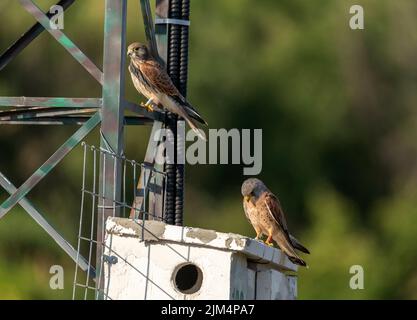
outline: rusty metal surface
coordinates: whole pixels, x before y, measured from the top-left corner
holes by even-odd
[[[53,117],[49,117],[35,118],[16,120],[0,120],[0,124],[5,125],[82,125],[86,123],[90,118],[89,116],[73,116],[59,117],[55,116]],[[138,116],[127,116],[124,120],[124,125],[151,125],[154,121],[147,118]]]
[[[102,103],[102,98],[78,98],[48,97],[26,97],[22,96],[20,97],[0,97],[0,111],[4,107],[45,107],[68,108],[96,108],[101,107]]]
[[[137,104],[127,101],[124,102],[125,109],[142,116],[148,118],[148,119],[158,121],[165,122],[165,113],[157,110],[155,108],[153,112],[150,112],[146,110],[146,109]]]
[[[61,125],[82,125],[90,119],[90,117],[52,117],[48,118],[40,118],[36,119],[36,118],[16,120],[0,120],[0,124],[5,125]]]
[[[102,98],[71,98],[55,97],[51,98],[45,97],[0,97],[0,123],[6,123],[7,119],[12,124],[16,124],[16,121],[31,118],[28,114],[33,113],[34,118],[38,113],[40,117],[54,116],[60,117],[65,114],[82,114],[95,111],[103,105]],[[158,110],[151,112],[137,104],[126,100],[122,100],[124,109],[138,115],[142,118],[148,118],[138,123],[134,117],[128,117],[128,124],[132,124],[136,121],[138,124],[147,123],[153,120],[165,122],[165,113]],[[56,113],[52,113],[52,110],[56,110]],[[8,119],[4,117],[9,116],[11,117]],[[25,124],[24,120],[21,124]],[[71,111],[66,110],[71,108]]]
[[[127,0],[106,0],[105,5],[104,32],[103,84],[102,98],[103,98],[101,133],[101,141],[100,145],[102,149],[114,153],[116,157],[100,159],[99,193],[101,197],[97,214],[97,228],[96,239],[99,244],[103,243],[104,237],[104,224],[108,216],[120,216],[119,208],[115,208],[114,201],[120,201],[121,195],[122,168],[118,156],[123,155],[123,150],[124,144],[123,139],[124,105],[124,82],[126,47],[126,24],[127,4]],[[97,280],[96,282],[97,294],[96,298],[103,299],[104,275],[102,271],[103,267],[103,246],[98,244],[96,252],[97,261],[96,259]]]
[[[12,121],[30,119],[48,118],[74,115],[91,114],[97,111],[95,108],[91,109],[87,108],[83,109],[72,109],[58,110],[55,108],[43,108],[41,109],[34,109],[36,110],[30,109],[13,111],[5,112],[0,112],[0,121]]]

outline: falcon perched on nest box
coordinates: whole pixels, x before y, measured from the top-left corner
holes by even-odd
[[[251,178],[244,181],[242,185],[241,192],[244,198],[243,203],[245,214],[249,221],[256,231],[256,240],[263,235],[268,236],[266,244],[273,246],[272,239],[276,242],[280,248],[288,257],[294,263],[303,266],[307,266],[304,260],[299,257],[294,249],[310,254],[309,250],[299,243],[289,232],[283,210],[278,199],[265,185],[261,180],[255,178]]]
[[[129,69],[133,83],[136,89],[148,99],[147,103],[141,105],[149,110],[147,111],[153,111],[153,105],[160,105],[167,110],[180,116],[185,119],[195,133],[204,140],[206,140],[204,136],[198,129],[195,121],[207,125],[200,115],[185,99],[174,85],[171,79],[163,67],[155,59],[146,45],[136,42],[129,45],[127,53],[131,59]]]

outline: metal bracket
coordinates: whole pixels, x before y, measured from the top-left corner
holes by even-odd
[[[165,18],[156,18],[155,20],[155,24],[170,24],[186,26],[190,26],[190,21],[188,20],[177,19]]]
[[[116,264],[118,262],[118,258],[115,256],[111,256],[103,254],[103,260],[105,263],[112,264]]]

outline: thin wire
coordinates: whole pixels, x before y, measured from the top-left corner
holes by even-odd
[[[123,203],[126,203],[126,168],[126,161],[123,161],[123,187],[122,185],[123,191]],[[126,206],[123,206],[123,217],[126,217]]]
[[[127,264],[138,273],[142,276],[146,278],[147,278],[145,274],[138,269],[132,264],[124,257],[123,257],[115,251],[112,252],[121,260]],[[149,279],[149,283],[150,282],[155,286],[161,290],[163,292],[168,295],[171,299],[175,300],[175,298],[173,297],[160,286],[152,280]],[[171,247],[169,246],[172,250],[187,261],[185,257],[181,255],[181,254]],[[105,248],[109,248],[106,244],[102,243],[101,243]],[[92,240],[94,242],[98,244],[96,245],[100,245],[100,243],[98,241]],[[83,239],[89,241],[91,240],[87,238],[86,238]],[[156,236],[152,234],[154,236],[157,238]]]
[[[100,216],[101,218],[101,222],[97,220],[97,223],[101,223],[101,234],[96,236],[100,236],[100,239],[104,239],[104,217],[105,211],[104,207],[106,203],[105,202],[106,199],[104,195],[106,194],[106,184],[103,184],[102,191],[103,196],[102,197],[102,207]],[[102,268],[103,262],[104,262],[103,257],[103,248],[100,248],[100,255],[98,258],[96,255],[96,265],[98,262],[99,266],[99,271],[97,287],[96,299],[98,300],[100,290],[101,286]],[[106,175],[106,154],[101,148],[100,150],[103,156],[103,175],[101,176],[105,177]]]
[[[142,239],[144,239],[144,231],[145,227],[144,227],[146,216],[145,217],[146,205],[145,201],[146,197],[146,189],[147,185],[145,184],[146,178],[146,169],[141,169],[144,170],[142,177],[143,195],[143,199],[142,204],[140,209],[142,214],[143,227],[142,230]]]
[[[111,152],[102,148],[98,148],[94,146],[86,144],[89,149],[94,150],[94,149],[98,150],[102,153],[110,155],[123,160],[129,163],[134,164],[138,164],[142,167],[153,168],[151,169],[158,173],[165,176],[167,174],[163,171],[159,171],[161,170],[155,169],[152,165],[145,163],[138,163],[137,161],[128,159],[125,155],[118,155]]]
[[[152,195],[150,192],[148,200],[148,207],[147,211],[149,212],[153,212],[155,214],[156,195],[153,193]],[[150,171],[150,176],[149,183],[152,185],[156,185],[155,176],[154,172],[152,171]]]
[[[149,183],[148,176],[147,177],[148,170],[146,169],[142,169],[144,170],[143,181],[143,196],[142,209],[143,213],[142,214],[143,220],[146,220],[147,202],[146,204],[147,197],[148,183]]]
[[[113,161],[112,159],[113,165],[113,181],[112,181],[114,185],[119,181],[116,181],[116,169],[118,162],[117,158],[114,157],[114,154],[113,157]],[[113,202],[116,200],[116,189],[114,186],[113,191]],[[115,217],[116,215],[116,206],[113,204],[113,211],[112,216]]]
[[[92,195],[92,209],[91,213],[92,217],[91,219],[90,234],[90,238],[92,239],[94,235],[95,215],[95,203],[96,197]],[[96,155],[96,150],[93,150],[93,192],[96,193],[96,164],[97,160]],[[88,261],[89,267],[91,266],[92,252],[93,243],[91,242],[90,241],[89,252],[89,256]],[[87,274],[86,283],[87,286],[89,283],[89,274]],[[84,299],[87,299],[87,291],[85,291],[85,294]]]
[[[108,142],[103,133],[101,129],[100,131],[100,135],[102,140],[106,146],[107,149],[99,148],[102,150],[110,153],[115,154],[114,150],[111,147],[111,146]]]
[[[157,240],[164,240],[160,238],[154,233],[149,229],[145,227],[143,222],[143,220],[141,224],[140,220],[135,220],[134,222],[140,226],[142,228],[146,230],[146,232]],[[85,237],[81,237],[81,241],[82,240],[95,243],[98,246],[102,246],[105,248],[110,249],[110,247],[104,242],[99,241],[92,239],[87,238]],[[187,257],[182,254],[168,243],[165,245],[185,261],[190,261]],[[125,261],[127,260],[125,259],[119,255],[116,251],[112,250],[115,254]]]
[[[82,284],[78,283],[74,284],[79,287],[82,287],[87,289],[94,290],[95,292],[96,288],[94,287],[89,286]]]
[[[96,256],[96,264],[99,270],[95,277],[98,278],[97,285],[94,290],[96,300],[102,293],[104,298],[111,299],[108,295],[110,285],[110,278],[107,278],[107,284],[106,288],[102,290],[102,276],[104,273],[105,261],[104,257],[105,250],[108,249],[107,255],[114,253],[120,257],[112,248],[110,239],[110,248],[105,242],[105,220],[106,208],[113,210],[113,217],[116,212],[116,207],[123,206],[123,212],[125,213],[127,209],[134,210],[133,216],[142,229],[142,239],[144,239],[145,232],[152,234],[145,226],[145,220],[152,216],[156,220],[163,220],[163,218],[149,212],[148,193],[150,184],[155,183],[156,175],[161,175],[163,186],[163,191],[166,191],[166,174],[156,169],[151,165],[127,159],[123,156],[117,156],[105,150],[91,146],[83,142],[83,172],[80,217],[77,252],[77,262],[81,253],[81,241],[89,241],[88,267],[90,271],[92,267],[93,249],[101,247],[101,256]],[[98,159],[102,159],[103,175],[106,176],[108,155],[112,157],[113,165],[113,176],[116,180],[116,170],[119,164],[123,166],[123,189],[122,202],[117,200],[115,190],[113,192],[113,199],[109,199],[106,195],[107,186],[104,184],[99,191],[97,181]],[[91,223],[89,237],[82,236],[82,230],[84,217],[85,195],[87,194],[91,196]],[[133,178],[133,189],[135,202],[130,207],[126,201],[126,189],[128,169],[127,168],[127,163],[132,164]],[[78,283],[78,265],[77,263],[74,277],[73,298],[75,300],[76,288],[79,287],[85,288],[84,295],[84,299],[88,298],[88,290],[93,288],[88,284],[92,278],[90,272],[87,275],[85,284]],[[137,207],[136,199],[137,193],[136,187],[137,181],[138,165],[145,172],[142,176],[143,190],[143,199],[141,208]],[[93,175],[92,191],[88,190],[86,186],[87,176],[87,151],[92,151],[93,166]],[[101,216],[101,221],[97,219],[97,223],[101,223],[101,233],[96,235],[101,239],[94,240],[94,236],[96,213],[96,205],[102,212]],[[165,207],[165,192],[162,192],[162,206]],[[139,213],[142,213],[142,224],[136,220]],[[108,271],[110,271],[110,265]]]
[[[117,183],[116,178],[116,167],[117,169],[119,159],[112,155],[113,167],[113,184]],[[108,280],[103,291],[103,294],[105,290],[106,291],[105,296],[108,297],[108,293],[110,281],[110,271],[111,265],[108,263],[107,265],[109,270],[108,271]],[[116,199],[116,188],[113,188],[113,217],[117,216],[116,215],[116,207],[115,203]],[[112,245],[112,236],[110,236],[110,244],[109,249],[108,256],[110,256],[112,251],[111,249]],[[102,257],[104,253],[105,251],[103,247]],[[104,258],[103,260],[103,269],[104,267]]]
[[[108,296],[109,289],[110,287],[110,276],[111,272],[110,272],[111,267],[111,263],[107,263],[108,269],[107,275],[108,274],[107,280],[107,284],[105,290],[106,290],[105,295],[107,298]],[[108,247],[108,255],[110,258],[112,251],[112,235],[110,235],[110,245]],[[107,247],[107,245],[104,246]]]
[[[75,298],[75,284],[77,281],[78,266],[80,251],[80,241],[82,226],[84,202],[84,192],[82,192],[81,199],[80,217],[79,226],[78,240],[77,249],[76,264],[74,277],[73,294],[73,301]],[[85,185],[86,165],[86,153],[87,155],[86,148],[86,144],[82,144],[84,153],[83,154],[83,166],[82,185],[82,189],[85,189]],[[89,265],[88,274],[90,273],[90,267]]]
[[[91,290],[96,291],[96,288],[94,287],[88,286],[78,283],[76,283],[75,286],[81,287]],[[105,297],[111,300],[114,300],[109,297],[109,296]],[[103,291],[102,293],[105,295],[106,295]]]
[[[134,199],[133,204],[132,204],[134,209],[133,213],[133,218],[135,219],[137,218],[136,213],[136,204],[137,206],[136,199],[137,181],[136,174],[137,176],[137,170],[136,163],[131,164],[133,165],[133,197]]]
[[[116,200],[114,200],[113,203],[119,206],[126,206],[126,208],[133,210],[136,212],[142,212],[144,211],[139,208],[128,205]],[[157,219],[162,220],[162,217],[157,216],[146,211],[146,215]],[[96,196],[102,198],[100,199],[110,200],[109,198],[102,196],[96,194]],[[86,190],[84,190],[84,192],[89,194],[94,195],[94,193],[90,191]],[[136,219],[142,220],[142,217],[141,219],[137,218]],[[112,206],[111,206],[112,209],[114,207]],[[104,208],[106,207],[101,207]],[[110,206],[108,207],[110,208]]]
[[[167,196],[166,198],[167,190],[167,178],[165,175],[163,178],[164,189],[163,196],[163,205],[162,216],[162,221],[166,221],[166,202]]]

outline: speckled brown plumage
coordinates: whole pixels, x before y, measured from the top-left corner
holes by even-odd
[[[190,126],[201,138],[205,140],[204,136],[198,129],[195,121],[199,122],[206,125],[205,121],[191,104],[187,102],[175,86],[164,68],[154,59],[146,46],[136,42],[128,46],[128,54],[131,59],[129,67],[129,71],[135,88],[149,100],[145,106],[152,110],[151,105],[155,105],[160,106],[169,111],[176,114],[185,119]]]
[[[295,251],[297,249],[308,254],[310,252],[293,237],[289,233],[285,216],[278,198],[258,179],[252,178],[245,181],[242,186],[243,204],[245,214],[249,221],[255,229],[258,238],[264,235],[268,237],[266,243],[270,245],[272,244],[271,240],[274,240],[280,248],[289,258],[292,262],[306,267],[304,260],[299,257]]]

